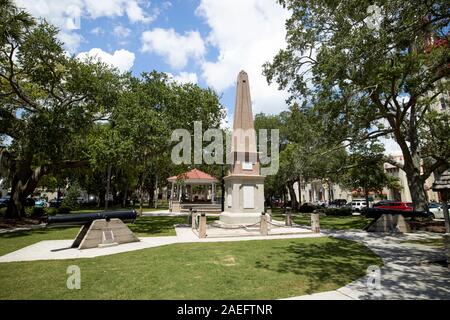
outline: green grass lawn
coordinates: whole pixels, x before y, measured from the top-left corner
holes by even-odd
[[[92,208],[88,208],[77,210],[72,211],[70,212],[75,214],[79,213],[91,213],[104,211],[102,207],[102,209],[96,208],[98,207],[94,207]],[[168,210],[168,208],[166,207],[160,207],[156,208],[144,207],[142,212],[150,212]],[[109,211],[113,211],[130,210],[135,209],[138,213],[139,211],[139,207],[130,208],[114,207],[107,210]]]
[[[363,216],[320,216],[320,227],[324,229],[333,229],[337,230],[350,229],[361,229],[365,227],[371,220],[366,218]],[[293,214],[293,219],[294,223],[311,226],[310,215]],[[285,217],[280,210],[274,210],[272,215],[274,219],[284,221]]]
[[[336,289],[364,275],[368,265],[380,265],[382,261],[366,247],[355,242],[325,237],[315,238],[209,243],[196,243],[178,244],[89,259],[2,263],[0,269],[0,299],[272,299],[307,294]],[[69,265],[78,265],[81,271],[81,290],[66,289],[67,276],[66,271]],[[60,232],[69,234],[69,229]]]

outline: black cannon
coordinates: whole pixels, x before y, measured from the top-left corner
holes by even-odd
[[[372,218],[377,219],[383,215],[383,214],[398,215],[402,214],[401,215],[406,218],[432,218],[432,214],[430,212],[422,211],[406,211],[396,210],[377,208],[366,208],[368,209],[363,209],[362,214],[368,218]]]
[[[51,216],[47,217],[47,226],[64,226],[83,225],[87,225],[91,224],[94,220],[103,219],[108,220],[117,218],[121,220],[125,223],[133,223],[137,216],[136,210],[125,210],[123,211],[109,211],[93,213],[77,214],[66,214]]]
[[[66,226],[81,225],[81,228],[70,248],[86,249],[90,248],[111,246],[126,243],[140,241],[124,223],[134,223],[137,216],[136,210],[128,210],[126,211],[108,211],[95,213],[77,214],[69,214],[52,216],[48,217],[47,226]],[[62,250],[58,248],[56,251]]]
[[[402,233],[411,232],[411,228],[409,222],[404,218],[430,218],[432,213],[421,211],[407,211],[395,210],[376,208],[367,208],[369,209],[363,210],[363,214],[367,217],[373,219],[363,230],[371,232],[398,232]]]

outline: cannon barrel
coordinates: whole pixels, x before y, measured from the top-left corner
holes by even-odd
[[[373,218],[378,219],[381,215],[386,214],[397,215],[402,214],[405,218],[416,217],[428,218],[432,217],[430,212],[422,211],[407,211],[395,210],[378,208],[374,207],[376,208],[369,208],[365,209],[362,213],[368,218]]]
[[[65,214],[61,215],[49,216],[47,220],[47,226],[58,226],[79,225],[83,225],[88,224],[98,219],[110,219],[117,218],[121,220],[125,223],[133,223],[137,216],[136,210],[125,210],[123,211],[108,211],[92,213],[74,214]]]

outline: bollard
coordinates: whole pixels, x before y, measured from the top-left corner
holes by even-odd
[[[320,233],[320,214],[318,213],[311,213],[311,228],[314,233]]]
[[[450,270],[450,235],[449,233],[447,233],[443,235],[444,245],[447,261],[447,266]]]
[[[293,222],[292,221],[292,217],[291,213],[287,213],[285,219],[285,226],[293,227],[292,226]]]
[[[267,217],[265,213],[266,212],[262,212],[261,216],[260,227],[260,234],[264,236],[267,236],[268,234],[268,230]]]
[[[190,217],[191,215],[190,221],[191,219],[190,223],[191,221],[191,227],[192,229],[196,229],[197,221],[197,210],[192,210],[191,214]]]
[[[206,238],[206,215],[205,213],[201,213],[200,217],[199,228],[199,238]]]
[[[292,227],[292,215],[290,211],[287,211],[285,215],[285,226],[289,226]]]
[[[189,211],[187,219],[187,223],[188,225],[192,225],[192,215],[193,211],[191,206],[189,209]]]

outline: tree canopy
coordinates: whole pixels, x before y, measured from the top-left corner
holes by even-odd
[[[223,113],[217,94],[211,89],[204,89],[194,84],[180,84],[169,81],[166,74],[154,71],[135,77],[128,73],[122,73],[96,59],[81,60],[65,52],[62,44],[57,38],[58,30],[44,20],[36,20],[7,0],[0,0],[0,176],[7,177],[11,186],[11,198],[7,210],[7,217],[20,218],[24,213],[23,203],[41,182],[56,183],[51,179],[41,180],[44,176],[63,177],[80,180],[80,186],[92,189],[103,198],[109,187],[112,180],[113,187],[128,190],[139,185],[143,188],[146,183],[152,188],[159,173],[161,179],[168,174],[167,168],[170,164],[170,132],[177,128],[191,129],[194,121],[202,121],[205,128],[219,126]],[[83,168],[83,173],[67,173],[66,169]]]
[[[404,163],[398,163],[391,159],[386,159],[405,171],[413,200],[420,209],[426,209],[426,197],[423,185],[426,178],[438,168],[449,166],[450,153],[448,138],[444,133],[449,131],[448,116],[440,115],[430,116],[430,110],[440,109],[439,98],[448,110],[449,83],[446,79],[449,73],[448,26],[450,18],[447,1],[406,2],[401,0],[375,1],[279,0],[280,4],[290,10],[292,16],[286,21],[287,37],[287,48],[280,51],[271,62],[265,64],[264,72],[269,82],[276,81],[282,89],[287,89],[291,94],[290,100],[300,102],[303,107],[310,108],[323,129],[330,133],[327,143],[342,146],[354,144],[366,140],[376,140],[381,137],[394,138],[403,153]]]

